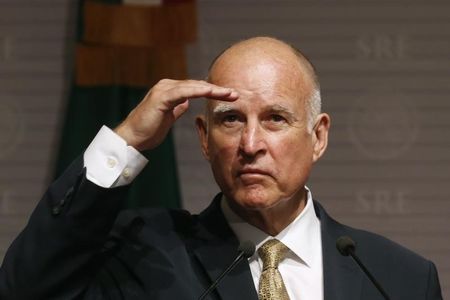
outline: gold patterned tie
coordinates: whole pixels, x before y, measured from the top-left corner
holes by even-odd
[[[263,262],[263,270],[260,278],[258,295],[260,300],[289,300],[289,297],[281,275],[278,269],[278,265],[285,257],[289,249],[281,242],[275,239],[271,239],[266,242],[258,249],[258,253]]]

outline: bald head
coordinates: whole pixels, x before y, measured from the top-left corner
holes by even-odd
[[[282,83],[288,88],[296,89],[298,93],[298,101],[304,101],[307,115],[307,127],[311,131],[315,120],[321,109],[320,88],[316,74],[312,65],[306,57],[298,50],[292,46],[284,42],[274,38],[268,37],[257,37],[241,41],[229,47],[216,57],[209,68],[208,79],[209,82],[219,85],[229,81],[229,79],[244,70],[259,69],[267,70],[268,73],[272,67],[278,68],[287,74],[289,79]]]

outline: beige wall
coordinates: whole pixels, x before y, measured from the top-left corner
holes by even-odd
[[[189,66],[191,77],[202,78],[209,63],[216,53],[236,40],[255,35],[275,35],[304,50],[316,65],[322,83],[324,108],[332,117],[331,141],[326,156],[316,167],[309,183],[315,198],[321,201],[334,217],[347,224],[371,230],[394,239],[436,262],[445,295],[450,295],[450,171],[450,105],[448,101],[450,72],[450,2],[417,0],[276,1],[258,0],[211,0],[199,2],[199,41],[189,49]],[[66,103],[69,45],[73,40],[74,0],[0,0],[0,169],[0,258],[13,238],[24,225],[31,210],[47,185],[59,129],[59,113]],[[201,110],[197,103],[177,124],[175,132],[184,205],[195,212],[206,205],[217,191],[207,166],[201,157],[192,125],[194,116]]]
[[[32,209],[48,184],[48,180],[52,172],[51,167],[56,149],[60,117],[60,112],[64,106],[66,98],[68,66],[66,62],[69,52],[67,48],[73,40],[73,12],[68,9],[74,6],[75,1],[46,0],[35,1],[15,0],[0,0],[0,175],[0,257],[3,257],[6,248],[24,225]]]
[[[341,222],[382,234],[433,260],[437,265],[445,295],[450,296],[450,105],[448,99],[450,92],[450,1],[411,1],[407,0],[371,1],[366,0],[328,1],[239,1],[217,0],[199,2],[200,39],[190,52],[190,69],[193,76],[202,78],[211,59],[222,49],[234,41],[254,35],[272,35],[285,39],[306,52],[316,65],[322,85],[324,108],[332,117],[331,141],[327,153],[314,170],[308,184],[313,189],[313,195]],[[196,212],[204,207],[218,190],[213,183],[207,164],[202,159],[192,125],[194,116],[201,111],[199,105],[178,123],[176,129],[177,150],[185,205]]]

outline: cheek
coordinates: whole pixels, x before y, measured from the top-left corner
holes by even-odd
[[[230,190],[234,186],[233,175],[233,163],[235,160],[235,147],[232,146],[234,145],[224,144],[219,145],[214,145],[210,157],[210,165],[216,182],[222,191],[225,193]]]
[[[227,169],[231,169],[231,164],[235,157],[238,150],[238,145],[235,140],[231,137],[227,136],[223,136],[219,138],[210,138],[208,144],[210,159],[213,168]]]
[[[275,155],[273,155],[278,172],[287,176],[291,176],[293,174],[308,172],[313,159],[312,145],[309,136],[297,135],[293,136],[291,135],[279,140],[275,143],[276,147],[272,149]]]

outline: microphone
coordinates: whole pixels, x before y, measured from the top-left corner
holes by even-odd
[[[198,299],[199,300],[203,300],[211,291],[215,289],[224,276],[226,276],[230,271],[234,269],[237,264],[245,258],[249,258],[250,257],[254,254],[255,250],[255,244],[249,241],[243,241],[245,242],[241,242],[238,248],[238,254],[234,260],[228,267],[226,270],[221,273],[218,277],[210,286]]]
[[[370,280],[386,300],[391,300],[387,294],[381,286],[369,271],[363,264],[359,258],[355,253],[356,247],[356,243],[348,236],[340,236],[336,241],[336,246],[341,255],[346,256],[350,255],[353,259],[364,272]]]

